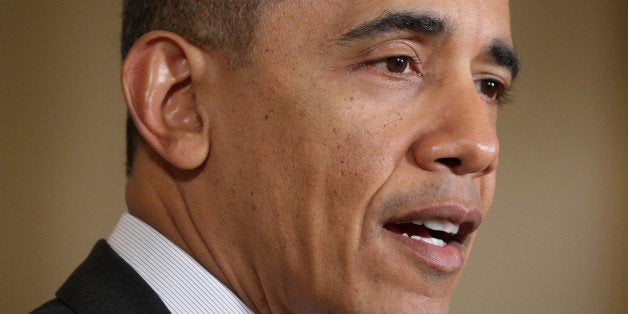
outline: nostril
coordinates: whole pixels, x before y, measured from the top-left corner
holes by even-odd
[[[461,166],[462,164],[462,162],[460,158],[450,157],[448,158],[440,158],[436,160],[437,162],[442,164],[450,168],[456,168]]]

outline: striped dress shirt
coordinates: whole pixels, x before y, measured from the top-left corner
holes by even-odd
[[[114,251],[119,255],[139,274],[156,293],[172,313],[253,313],[236,295],[184,251],[154,229],[139,219],[125,212],[107,241]]]

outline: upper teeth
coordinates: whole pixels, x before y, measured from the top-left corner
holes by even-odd
[[[436,231],[440,231],[445,232],[450,234],[454,234],[458,233],[459,229],[459,225],[452,223],[445,219],[429,219],[425,221],[414,221],[411,223],[418,225],[423,225],[428,228]]]

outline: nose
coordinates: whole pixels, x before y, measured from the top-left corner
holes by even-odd
[[[460,90],[452,95],[448,96],[444,93],[440,93],[437,108],[442,108],[437,114],[433,128],[419,136],[414,145],[414,156],[419,167],[429,171],[450,171],[458,175],[468,175],[481,176],[495,171],[498,159],[499,143],[496,132],[495,119],[491,111],[497,109],[490,107],[495,105],[485,103],[472,85],[471,89],[467,86],[464,90]]]

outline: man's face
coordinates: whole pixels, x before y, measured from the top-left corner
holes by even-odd
[[[198,195],[191,196],[192,217],[201,227],[201,232],[235,290],[241,293],[254,287],[265,291],[267,303],[296,312],[311,310],[386,312],[427,310],[445,310],[470,250],[473,236],[493,199],[498,147],[495,126],[499,98],[512,79],[507,60],[511,39],[507,1],[382,1],[283,1],[262,12],[250,63],[237,71],[223,71],[213,94],[203,95],[201,102],[210,109],[211,148]]]

